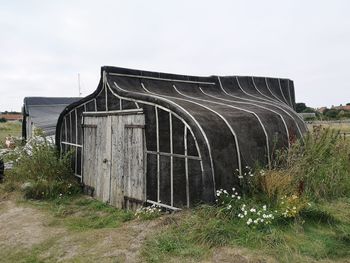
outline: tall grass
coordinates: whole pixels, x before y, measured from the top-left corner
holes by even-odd
[[[305,195],[313,200],[328,199],[350,196],[350,140],[345,139],[340,135],[339,131],[328,129],[316,129],[305,136],[304,141],[298,141],[292,145],[290,149],[284,151],[279,153],[275,161],[275,169],[282,173],[287,177],[291,178],[292,186],[292,190]]]
[[[238,199],[238,195],[233,196],[228,188],[226,193],[219,189],[217,206],[200,206],[190,213],[185,213],[181,219],[167,230],[148,240],[144,249],[143,254],[148,262],[161,262],[169,257],[180,257],[180,261],[191,261],[206,257],[217,247],[224,246],[244,247],[253,250],[259,250],[259,254],[266,254],[274,256],[280,262],[307,262],[320,259],[342,259],[350,257],[350,229],[349,209],[350,201],[350,141],[343,138],[337,131],[328,129],[317,129],[305,135],[304,139],[293,143],[289,149],[282,150],[276,153],[272,169],[265,169],[257,168],[246,172],[247,176],[242,179],[242,198]],[[271,223],[263,227],[256,224],[248,224],[248,220],[257,212],[252,212],[251,207],[257,208],[263,204],[268,206],[266,210],[274,211],[275,218]],[[243,211],[242,203],[246,205],[247,216],[242,216]],[[228,199],[224,203],[222,196]]]

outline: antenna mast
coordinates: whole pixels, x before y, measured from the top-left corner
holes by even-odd
[[[78,73],[78,95],[79,97],[83,94],[81,92],[80,77],[80,73]]]

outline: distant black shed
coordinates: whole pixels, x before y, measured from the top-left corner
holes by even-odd
[[[301,137],[306,130],[306,126],[294,110],[295,98],[293,82],[289,79],[237,76],[217,76],[203,77],[179,75],[111,67],[102,67],[100,81],[96,91],[83,99],[68,106],[60,115],[57,126],[56,142],[62,151],[75,150],[73,165],[75,173],[97,198],[119,207],[129,207],[141,202],[158,203],[175,208],[190,206],[200,201],[211,202],[215,199],[215,190],[221,188],[227,189],[239,185],[237,173],[242,175],[246,166],[252,166],[257,162],[268,166],[274,150],[289,146],[293,139]]]
[[[57,121],[60,114],[65,107],[82,98],[56,97],[25,97],[22,110],[23,114],[22,137],[26,140],[31,138],[35,129],[40,128],[44,132],[46,136],[55,136],[56,128]]]

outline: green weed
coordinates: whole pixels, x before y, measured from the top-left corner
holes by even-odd
[[[49,210],[54,216],[54,220],[49,224],[54,225],[63,225],[72,230],[85,231],[90,229],[113,228],[119,227],[124,222],[132,220],[134,216],[132,212],[116,208],[97,200],[83,196],[74,196],[70,197],[58,198],[45,201],[24,201],[24,203],[28,203],[44,210]]]

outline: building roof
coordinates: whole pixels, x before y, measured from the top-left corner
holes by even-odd
[[[0,114],[0,118],[3,118],[7,120],[22,120],[22,115],[20,114]]]
[[[81,99],[82,98],[76,97],[26,97],[24,99],[23,114],[26,122],[30,118],[31,123],[36,127],[42,129],[47,136],[54,135],[58,118],[63,109],[68,106],[68,105]],[[22,135],[26,138],[25,134]]]

